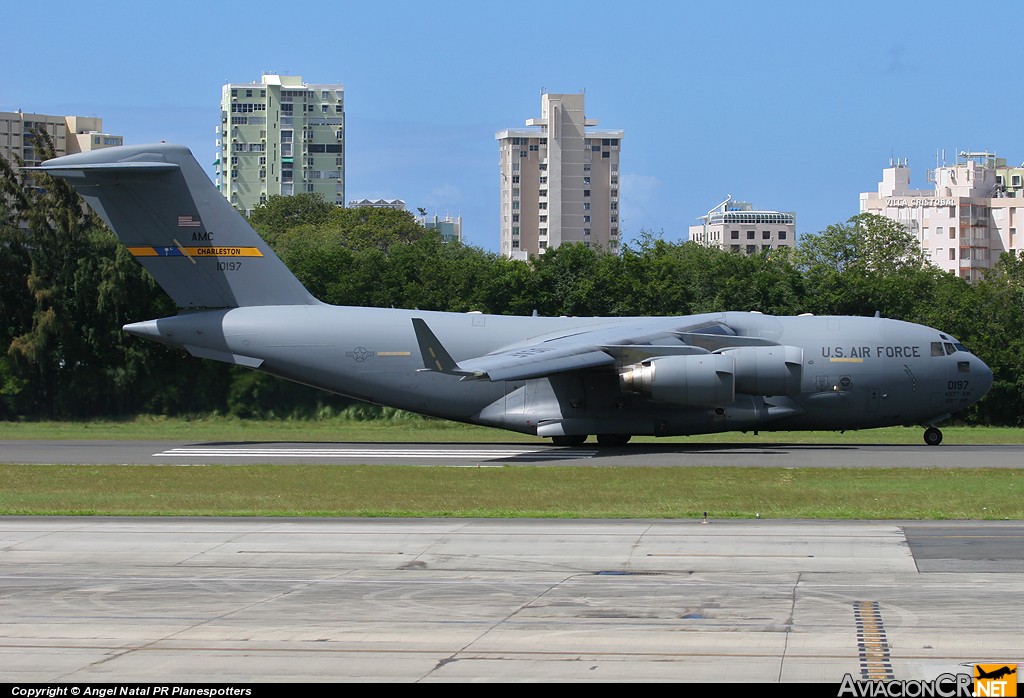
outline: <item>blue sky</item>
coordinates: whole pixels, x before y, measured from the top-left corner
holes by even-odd
[[[347,129],[346,198],[403,198],[410,208],[463,215],[466,242],[491,250],[498,247],[498,149],[494,133],[539,115],[541,92],[586,92],[586,113],[606,128],[622,129],[622,229],[627,242],[647,230],[671,240],[685,239],[689,224],[729,194],[758,208],[795,211],[799,233],[815,232],[857,213],[859,192],[873,190],[891,156],[910,159],[913,186],[922,188],[939,151],[992,149],[1014,165],[1024,161],[1019,125],[1022,105],[1020,42],[1024,6],[1014,3],[914,2],[620,2],[557,0],[499,3],[435,0],[431,2],[216,2],[51,2],[41,6],[19,2],[4,10],[5,44],[15,63],[0,82],[0,110],[103,116],[106,131],[123,135],[128,143],[163,141],[185,143],[203,164],[213,163],[222,83],[257,81],[264,71],[300,75],[308,82],[345,85]]]

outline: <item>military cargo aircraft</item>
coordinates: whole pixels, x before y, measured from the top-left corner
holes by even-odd
[[[428,415],[548,437],[557,445],[576,445],[595,435],[599,445],[624,445],[633,435],[689,435],[736,430],[847,430],[896,425],[923,425],[926,444],[939,445],[943,433],[934,425],[983,398],[993,382],[989,368],[953,337],[928,327],[877,317],[771,316],[753,312],[724,312],[676,317],[520,317],[326,305],[313,297],[219,192],[186,148],[167,144],[116,147],[52,159],[35,169],[69,181],[178,305],[179,315],[125,325],[125,332],[186,350],[193,356],[235,364],[347,396]]]

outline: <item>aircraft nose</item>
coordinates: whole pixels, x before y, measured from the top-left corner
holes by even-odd
[[[975,383],[978,388],[978,399],[980,399],[991,389],[993,382],[993,374],[991,370],[982,360],[975,356],[972,356],[972,361],[971,372]]]

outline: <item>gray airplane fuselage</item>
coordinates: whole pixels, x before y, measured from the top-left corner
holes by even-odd
[[[906,424],[928,425],[924,441],[936,446],[943,438],[934,424],[980,400],[992,384],[992,374],[982,361],[940,330],[890,319],[855,317],[777,317],[742,311],[673,317],[593,318],[520,317],[326,305],[313,298],[269,246],[217,190],[187,148],[164,143],[110,148],[53,159],[32,170],[66,180],[76,189],[178,306],[179,315],[126,325],[126,332],[188,350],[193,356],[236,364],[344,395],[438,417],[551,437],[556,444],[571,445],[595,434],[602,445],[621,445],[633,435],[675,435],[741,430],[853,429]]]
[[[856,429],[891,425],[932,424],[974,403],[991,387],[991,372],[976,356],[962,349],[934,356],[933,343],[948,346],[956,341],[928,327],[884,318],[812,316],[778,317],[753,313],[731,312],[681,317],[609,318],[519,317],[321,305],[269,306],[192,313],[126,326],[130,333],[188,349],[196,356],[229,361],[332,392],[437,417],[543,435],[613,433],[668,435],[744,430]],[[520,343],[527,346],[567,332],[597,332],[616,338],[641,334],[659,344],[672,341],[677,328],[698,323],[723,323],[742,337],[752,337],[802,349],[803,360],[798,394],[774,396],[736,394],[733,403],[715,406],[691,406],[623,391],[616,370],[599,368],[519,381],[467,380],[454,375],[425,370],[411,318],[423,318],[456,361],[479,356]]]

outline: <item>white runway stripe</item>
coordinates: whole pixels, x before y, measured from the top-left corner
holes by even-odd
[[[524,448],[480,449],[400,449],[340,448],[263,448],[241,447],[181,447],[153,454],[157,457],[182,458],[196,457],[251,458],[352,458],[493,460],[508,459],[548,460],[590,458],[596,454],[596,450],[588,449]]]

